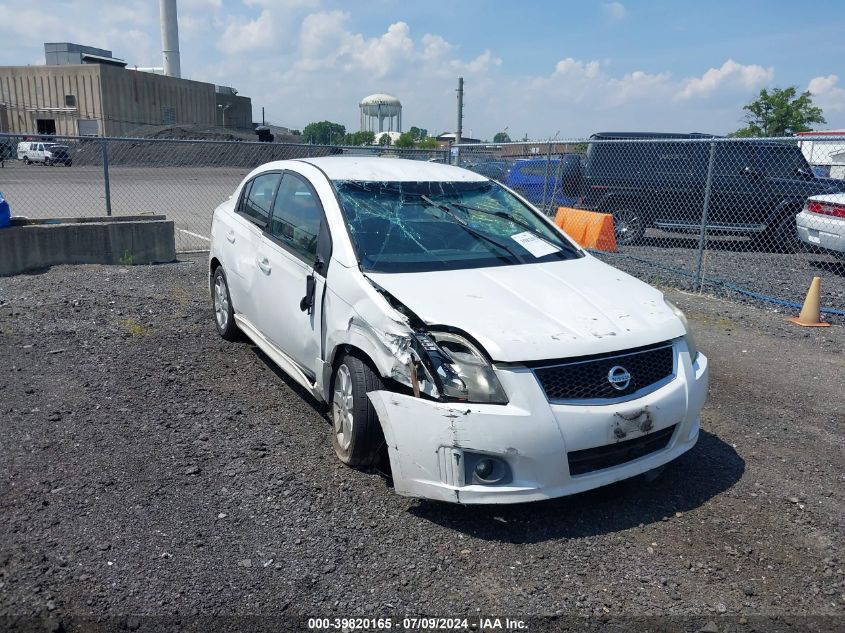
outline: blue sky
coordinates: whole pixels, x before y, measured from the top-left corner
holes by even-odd
[[[827,119],[824,129],[845,128],[845,46],[845,2],[818,0],[805,7],[792,1],[606,2],[439,0],[416,1],[400,0],[179,0],[183,76],[232,86],[252,98],[257,118],[263,105],[271,122],[299,129],[312,120],[331,119],[355,129],[358,123],[357,101],[373,92],[390,92],[403,100],[403,123],[439,132],[455,128],[455,82],[460,74],[466,81],[465,132],[486,139],[506,127],[511,136],[576,138],[601,130],[642,130],[728,132],[741,126],[742,108],[763,87],[795,85],[813,92]],[[0,65],[43,62],[42,41],[71,41],[112,49],[116,55],[140,67],[161,65],[157,1],[127,0],[117,3],[88,0],[5,0],[0,6]]]

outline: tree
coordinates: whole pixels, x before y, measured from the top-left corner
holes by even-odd
[[[378,141],[378,145],[381,146],[390,146],[391,144],[391,139],[389,134],[387,133],[383,133],[380,137]]]
[[[361,146],[373,144],[375,136],[374,132],[370,131],[360,131],[346,134],[343,141],[345,145]]]
[[[810,124],[826,122],[821,108],[813,105],[811,92],[806,91],[797,96],[797,86],[791,86],[784,89],[775,88],[770,92],[765,88],[761,90],[757,99],[744,106],[746,126],[735,132],[730,136],[747,137],[790,136],[796,133],[811,130]]]
[[[409,131],[413,140],[416,141],[420,141],[424,139],[428,136],[428,131],[424,128],[419,128],[415,126],[412,126]]]
[[[403,149],[413,148],[415,144],[415,140],[413,132],[408,132],[402,133],[396,141],[394,145],[398,148],[405,148]]]
[[[341,143],[346,133],[345,125],[327,121],[308,123],[305,127],[302,134],[307,141],[313,144],[326,145]]]
[[[507,143],[511,142],[509,135],[505,132],[497,132],[493,138],[493,143]]]
[[[436,149],[438,146],[436,138],[427,136],[422,139],[417,143],[417,147],[424,149]]]

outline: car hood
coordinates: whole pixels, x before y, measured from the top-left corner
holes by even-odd
[[[685,327],[665,303],[661,292],[591,256],[574,260],[476,269],[414,273],[366,273],[369,278],[401,302],[429,326],[450,326],[464,331],[481,344],[495,362],[517,362],[573,357],[628,349],[676,338],[685,334]]]

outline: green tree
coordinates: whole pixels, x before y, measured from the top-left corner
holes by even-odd
[[[361,146],[373,144],[375,136],[374,132],[370,131],[360,131],[346,134],[343,141],[345,145]]]
[[[427,136],[422,139],[417,143],[417,147],[424,149],[436,149],[438,146],[436,138]]]
[[[509,136],[506,132],[497,132],[493,138],[493,143],[507,143],[511,142],[511,138]]]
[[[395,147],[406,149],[415,147],[415,140],[414,136],[412,132],[406,132],[401,134],[395,143]]]
[[[383,133],[380,137],[378,143],[379,146],[390,146],[391,142],[390,135],[386,133]]]
[[[303,130],[302,135],[308,143],[323,145],[338,144],[342,142],[346,133],[345,125],[327,121],[309,123]]]
[[[797,86],[791,86],[784,89],[775,88],[770,92],[766,89],[761,90],[757,99],[744,106],[746,126],[735,132],[730,136],[747,137],[790,136],[796,133],[811,130],[810,124],[826,122],[821,108],[813,105],[811,92],[806,91],[798,95]]]
[[[416,141],[420,141],[424,139],[428,136],[428,131],[424,128],[419,128],[415,126],[412,126],[409,131],[413,140]]]

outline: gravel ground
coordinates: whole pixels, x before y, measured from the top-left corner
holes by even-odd
[[[565,499],[513,507],[465,508],[398,497],[383,476],[342,467],[331,450],[326,410],[288,380],[249,343],[225,343],[215,333],[206,289],[205,260],[197,258],[157,267],[57,267],[40,274],[0,279],[0,450],[0,629],[44,620],[49,630],[93,630],[97,618],[109,628],[145,631],[164,621],[176,629],[205,616],[262,616],[558,615],[555,630],[577,615],[600,619],[576,620],[572,630],[616,623],[627,631],[633,617],[653,616],[715,630],[776,630],[774,623],[799,623],[788,630],[840,630],[845,620],[843,441],[845,437],[845,339],[842,328],[802,329],[784,323],[782,315],[713,297],[668,292],[692,319],[700,346],[711,359],[712,389],[698,446],[671,465],[657,482],[631,481]],[[74,628],[74,618],[90,617],[88,628]]]
[[[822,277],[821,294],[821,305],[845,313],[845,259],[832,253],[807,250],[795,253],[780,253],[757,249],[746,237],[718,236],[708,240],[708,247],[703,262],[708,291],[744,302],[760,302],[724,287],[723,282],[779,300],[802,303],[814,275]],[[660,285],[667,284],[684,289],[697,289],[695,279],[698,263],[698,236],[667,233],[651,229],[643,245],[620,247],[616,254],[599,254],[604,260],[634,275]],[[832,315],[841,323],[845,322],[843,316]]]

